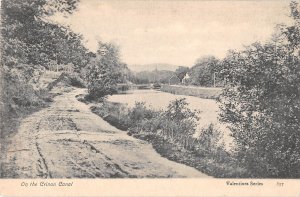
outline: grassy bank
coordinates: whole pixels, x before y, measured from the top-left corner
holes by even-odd
[[[20,124],[22,120],[26,117],[42,108],[47,107],[51,103],[53,98],[57,94],[52,94],[47,91],[49,90],[34,90],[30,85],[24,84],[16,83],[16,81],[5,81],[7,85],[3,91],[2,100],[3,98],[3,104],[1,107],[1,130],[0,141],[1,147],[0,174],[0,178],[4,178],[8,176],[6,175],[10,173],[14,170],[9,168],[9,164],[4,163],[7,153],[7,149],[11,139],[17,132]]]
[[[70,91],[72,86],[77,87],[84,87],[81,81],[73,76],[70,76],[66,74],[61,74],[59,78],[55,80],[48,84],[49,85],[42,89],[34,89],[33,86],[27,83],[20,81],[16,78],[11,77],[7,75],[3,77],[2,82],[2,86],[3,88],[1,98],[2,102],[1,111],[1,138],[5,138],[16,131],[19,123],[23,118],[36,111],[42,108],[49,106],[55,96],[66,92]],[[54,90],[52,89],[57,88]]]
[[[8,144],[9,146],[11,138],[15,135],[22,120],[31,114],[49,106],[52,102],[55,96],[63,94],[64,92],[68,92],[72,90],[72,86],[76,85],[79,83],[74,83],[74,79],[64,75],[55,80],[49,85],[43,89],[35,90],[30,84],[19,81],[17,78],[10,77],[9,75],[3,76],[2,74],[1,83],[2,87],[1,96],[1,113],[0,130],[1,128],[0,137],[1,151],[0,164],[0,178],[5,176],[11,169],[7,169],[6,164],[2,162],[5,160]]]
[[[105,101],[97,104],[90,108],[92,111],[114,126],[122,130],[127,131],[129,135],[150,142],[156,151],[170,160],[193,167],[211,176],[221,178],[252,177],[245,169],[240,167],[232,155],[224,150],[224,146],[222,142],[222,133],[212,125],[202,130],[201,135],[197,139],[193,137],[196,126],[195,122],[196,112],[189,110],[188,105],[183,98],[171,102],[166,111],[155,111],[145,107],[145,103],[137,103],[133,108],[129,109],[124,105]]]
[[[218,97],[221,93],[221,89],[219,88],[205,88],[197,87],[181,86],[177,86],[163,85],[160,90],[164,92],[166,92],[179,95],[195,96],[196,97],[208,99],[217,99]]]

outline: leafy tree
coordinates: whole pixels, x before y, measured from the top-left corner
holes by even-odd
[[[200,58],[197,60],[195,65],[189,71],[191,79],[190,80],[192,85],[203,86],[213,86],[214,82],[214,78],[213,77],[214,73],[219,71],[218,68],[218,61],[215,57],[211,56],[206,56],[201,58]]]
[[[22,1],[14,0],[4,0],[2,3],[2,27],[1,31],[4,41],[2,47],[2,62],[7,66],[14,67],[21,63],[31,65],[40,65],[46,67],[49,61],[54,60],[60,64],[72,63],[81,67],[88,62],[83,60],[85,57],[86,50],[81,43],[81,36],[74,33],[68,28],[52,23],[47,20],[47,17],[53,15],[58,12],[69,14],[73,12],[77,6],[78,0],[72,0],[68,1],[62,0],[52,0],[48,1],[44,0],[26,0]]]
[[[119,51],[118,47],[110,43],[103,43],[99,42],[99,45],[96,57],[91,60],[88,66],[86,79],[88,83],[88,91],[89,93],[88,98],[93,100],[95,99],[99,99],[117,92],[117,83],[121,76],[121,71],[122,65],[119,59]]]
[[[180,80],[182,80],[188,72],[189,70],[189,68],[188,67],[180,66],[175,70],[175,73]]]
[[[180,131],[186,130],[184,131],[189,133],[185,134],[187,133],[182,133],[182,135],[191,136],[193,136],[195,132],[196,125],[197,125],[196,121],[198,120],[197,113],[199,112],[195,111],[191,111],[193,110],[189,109],[188,104],[185,98],[180,98],[182,99],[177,99],[170,102],[166,111],[165,112],[165,117],[169,120],[174,121],[174,122],[179,124],[182,128],[187,128]]]
[[[201,148],[205,150],[205,152],[210,154],[215,153],[218,151],[222,151],[223,148],[224,150],[224,144],[219,142],[222,140],[223,136],[222,132],[216,128],[213,124],[211,124],[206,128],[202,128],[201,132],[197,139],[197,141]]]
[[[300,89],[300,85],[299,32],[299,11],[297,3],[291,2],[291,15],[294,20],[294,24],[290,26],[281,25],[271,41],[265,44],[255,43],[247,47],[241,51],[230,51],[227,56],[222,62],[222,70],[221,75],[226,81],[226,86],[220,98],[221,105],[221,120],[230,124],[230,128],[236,143],[237,156],[241,163],[245,166],[252,172],[253,176],[260,177],[300,177],[300,134],[299,130],[300,126]]]
[[[122,77],[118,78],[118,83],[123,83],[134,82],[135,78],[133,73],[132,72],[128,67],[127,64],[123,63],[120,63],[120,70],[121,76]]]
[[[153,70],[155,71],[144,71],[138,72],[134,74],[134,82],[138,84],[144,84],[157,82],[157,81],[161,83],[168,83],[170,78],[171,77],[175,74],[174,73],[173,71],[163,70],[157,70],[159,71]]]

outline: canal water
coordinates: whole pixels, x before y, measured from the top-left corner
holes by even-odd
[[[210,123],[212,123],[219,129],[223,132],[225,136],[229,136],[229,132],[225,125],[220,123],[218,120],[218,116],[220,111],[218,103],[212,99],[204,99],[196,97],[190,96],[181,95],[177,95],[150,89],[152,90],[131,90],[124,94],[118,94],[108,97],[108,101],[121,103],[125,104],[129,107],[133,107],[136,102],[145,102],[148,107],[158,110],[159,109],[165,110],[170,102],[170,101],[181,98],[186,98],[186,100],[189,105],[188,107],[192,110],[196,110],[200,111],[199,116],[200,120],[198,122],[197,133],[196,131],[195,136],[199,135],[202,128],[207,128]]]

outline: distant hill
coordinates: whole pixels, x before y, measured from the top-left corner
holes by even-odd
[[[154,64],[137,65],[128,65],[128,68],[134,72],[148,71],[152,71],[156,69],[157,67],[157,70],[163,70],[174,71],[180,66],[176,65],[161,63],[156,63]]]

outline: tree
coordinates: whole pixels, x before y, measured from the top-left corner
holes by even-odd
[[[197,60],[195,65],[191,68],[189,72],[191,77],[191,84],[199,86],[213,86],[214,84],[214,73],[219,71],[218,68],[218,62],[220,61],[213,56],[205,56],[201,58],[200,58]]]
[[[168,83],[170,78],[171,77],[175,74],[174,73],[173,71],[163,70],[155,70],[151,71],[143,71],[135,73],[134,79],[135,83],[140,84],[145,84],[158,82],[163,83]]]
[[[94,100],[99,99],[117,92],[117,83],[121,76],[122,65],[119,59],[119,51],[118,47],[113,44],[109,43],[105,43],[99,42],[98,49],[96,57],[91,60],[88,66],[88,70],[87,74],[86,79],[88,83],[88,91],[89,93],[88,98]]]
[[[226,85],[219,99],[221,103],[221,120],[230,124],[230,128],[233,136],[236,142],[237,157],[241,163],[249,169],[255,177],[300,177],[300,134],[299,130],[300,126],[300,75],[299,42],[300,38],[299,29],[299,19],[298,4],[291,2],[291,15],[295,23],[291,26],[281,26],[272,40],[265,44],[255,43],[247,47],[241,51],[230,51],[227,56],[222,62],[222,70],[220,74],[226,81]]]
[[[180,80],[181,82],[182,80],[188,72],[189,70],[189,68],[188,67],[180,66],[175,70],[175,73]]]
[[[162,115],[159,119],[162,120],[161,127],[164,133],[172,139],[178,141],[185,148],[189,149],[191,144],[190,142],[195,140],[193,136],[194,136],[196,129],[197,125],[197,121],[199,120],[198,116],[199,111],[193,110],[190,109],[187,102],[185,98],[180,98],[182,99],[177,99],[170,102],[168,106],[166,111],[164,111]]]
[[[72,13],[76,8],[78,0],[72,0],[68,1],[64,0],[52,0],[48,1],[44,0],[26,0],[22,1],[14,0],[4,0],[2,3],[2,27],[1,31],[4,41],[2,47],[2,61],[6,66],[15,67],[21,63],[31,65],[38,65],[46,67],[49,62],[53,60],[60,64],[72,63],[81,67],[86,64],[85,57],[86,50],[81,43],[82,37],[79,35],[74,33],[68,28],[48,21],[46,17],[53,15],[58,12],[66,14]]]

